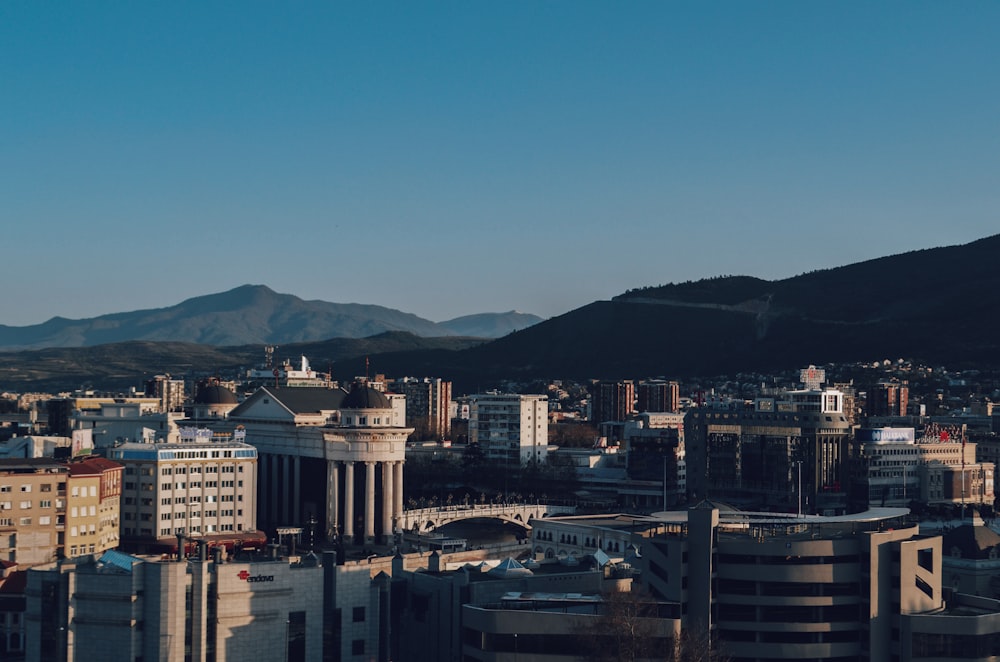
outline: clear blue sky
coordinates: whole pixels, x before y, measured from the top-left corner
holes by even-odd
[[[308,299],[379,304],[438,320],[476,312],[518,309],[548,317],[633,288],[732,273],[775,278],[909,250],[962,243],[1000,232],[1000,2],[475,2],[49,2],[4,0],[0,13],[0,323],[14,325],[164,306],[252,282]]]

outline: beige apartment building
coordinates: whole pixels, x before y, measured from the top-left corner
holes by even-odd
[[[97,456],[71,462],[68,466],[69,472],[66,517],[65,556],[70,557],[86,554],[98,553],[117,547],[119,540],[119,523],[123,466],[117,463],[102,457]]]
[[[51,458],[17,459],[0,460],[0,559],[24,566],[29,566],[52,562],[60,557],[60,550],[64,542],[66,503],[66,491],[68,472],[66,465]]]
[[[96,553],[118,546],[118,512],[122,467],[116,463],[103,458],[91,457],[67,463],[50,458],[0,460],[0,560],[12,562],[26,567],[87,553]]]

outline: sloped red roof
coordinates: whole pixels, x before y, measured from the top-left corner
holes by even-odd
[[[121,468],[122,465],[109,459],[97,456],[84,459],[72,461],[68,465],[70,475],[74,476],[91,475],[99,475],[104,472],[111,469]]]
[[[0,580],[0,593],[7,594],[24,594],[27,582],[27,570],[19,570],[11,572],[6,578]]]

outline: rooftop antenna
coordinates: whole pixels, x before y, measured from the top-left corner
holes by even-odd
[[[369,374],[370,361],[368,356],[367,355],[365,360],[366,364],[366,369],[365,380],[366,384],[370,381]]]

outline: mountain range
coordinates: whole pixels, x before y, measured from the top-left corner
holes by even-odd
[[[437,323],[397,310],[375,305],[333,303],[315,300],[304,300],[290,294],[280,294],[263,285],[244,285],[226,292],[191,298],[171,307],[112,314],[79,320],[56,317],[37,325],[18,327],[0,325],[0,350],[37,349],[56,347],[82,347],[133,341],[168,341],[223,346],[258,344],[284,344],[325,340],[332,338],[362,338],[393,331],[405,331],[421,337],[468,336],[495,338],[542,321],[538,316],[518,312],[477,314]]]
[[[307,355],[316,367],[332,365],[334,376],[343,381],[371,369],[390,375],[440,376],[455,381],[457,393],[489,387],[504,379],[689,377],[783,370],[815,364],[906,358],[954,368],[1000,369],[1000,338],[996,332],[1000,308],[1000,234],[963,245],[915,251],[771,281],[743,275],[632,289],[608,301],[599,301],[490,341],[444,334],[436,338],[422,338],[412,331],[394,330],[363,339],[340,338],[299,344],[282,341],[281,356]],[[167,345],[150,341],[110,346],[0,353],[0,388],[75,386],[84,381],[137,384],[142,376],[164,371],[178,375],[230,370],[262,358],[261,339],[248,346]],[[272,303],[266,314],[254,312],[253,306],[233,306],[228,310],[201,309],[201,319],[228,319],[242,320],[243,326],[294,327],[292,313],[276,311]],[[248,286],[233,291],[274,300],[270,289]],[[190,301],[211,302],[218,299],[205,297]]]

